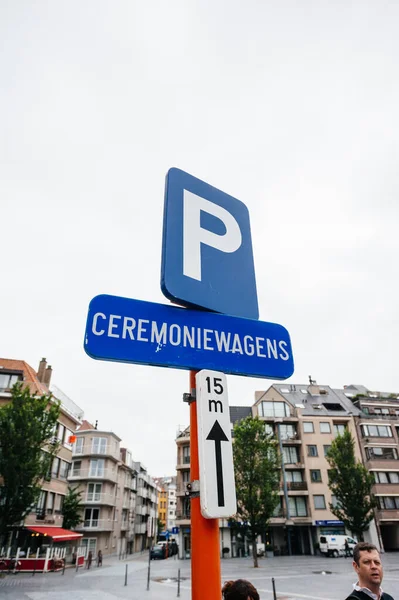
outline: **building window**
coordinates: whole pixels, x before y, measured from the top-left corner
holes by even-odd
[[[86,508],[85,511],[84,522],[84,526],[87,527],[98,527],[99,509],[97,508]]]
[[[297,482],[302,482],[303,480],[303,476],[301,471],[297,470],[288,470],[290,471],[286,471],[286,480],[288,483]]]
[[[381,497],[377,497],[378,504],[380,509],[391,510],[398,510],[399,508],[399,497],[397,496],[390,497],[386,496],[379,496]]]
[[[188,445],[184,446],[183,446],[182,450],[183,454],[183,464],[190,464],[190,446]]]
[[[65,427],[65,432],[64,445],[69,448],[71,448],[72,445],[70,441],[69,441],[71,437],[72,436],[74,435],[72,431],[70,429],[66,428]]]
[[[81,462],[80,460],[78,461],[73,461],[72,466],[72,476],[80,476],[81,466]]]
[[[82,538],[81,542],[81,546],[83,549],[85,558],[87,558],[88,554],[91,550],[92,556],[95,557],[96,555],[96,542],[97,542],[96,538]]]
[[[104,454],[106,453],[107,443],[107,438],[99,437],[94,437],[92,441],[92,453],[95,454]]]
[[[39,496],[38,501],[36,507],[36,519],[39,520],[44,520],[45,514],[45,509],[47,498],[47,491],[41,490]]]
[[[266,435],[272,436],[274,435],[274,431],[273,426],[269,423],[265,423],[265,431]]]
[[[314,427],[313,422],[303,422],[303,429],[304,433],[313,433],[314,431]]]
[[[273,517],[279,517],[283,516],[283,510],[282,506],[281,499],[279,499],[279,503],[275,508],[273,512]]]
[[[283,456],[284,464],[295,464],[299,462],[298,448],[294,447],[283,447]]]
[[[331,504],[333,508],[339,507],[339,503],[335,495],[331,495]]]
[[[90,463],[90,469],[89,476],[92,477],[92,476],[103,477],[104,475],[104,466],[105,462],[104,459],[100,459],[96,460],[91,460]]]
[[[54,509],[55,493],[51,492],[48,493],[46,508],[46,513],[49,514],[53,514]]]
[[[59,423],[58,422],[57,436],[58,440],[62,443],[64,441],[65,431],[65,427],[63,424]]]
[[[398,456],[397,449],[393,447],[392,448],[388,447],[366,447],[366,453],[367,459],[371,460],[375,459],[380,460],[397,460]]]
[[[59,474],[59,478],[61,479],[65,479],[67,478],[69,473],[70,463],[67,462],[63,460],[61,460]]]
[[[14,374],[1,373],[0,376],[0,391],[4,391],[12,388],[14,384],[18,382],[19,378],[19,376]]]
[[[282,441],[294,439],[297,437],[297,433],[294,425],[290,424],[279,424],[279,430]]]
[[[292,497],[292,496],[288,498],[290,517],[303,517],[307,516],[306,501],[304,497]]]
[[[313,496],[314,500],[314,505],[315,509],[324,509],[326,508],[325,497],[324,495],[315,495]]]
[[[53,460],[52,464],[51,475],[52,478],[58,478],[60,463],[60,459],[57,457],[56,456]]]
[[[84,438],[82,437],[77,437],[74,448],[74,454],[81,454],[83,453],[84,443]]]
[[[393,437],[392,431],[390,426],[384,425],[361,425],[362,435],[364,437]]]
[[[324,408],[328,410],[329,411],[343,411],[345,410],[343,406],[341,404],[335,403],[323,403]]]
[[[101,498],[102,484],[98,483],[90,483],[88,484],[87,493],[87,501],[91,502],[92,501],[99,502]]]
[[[287,404],[283,402],[264,401],[260,403],[259,412],[260,416],[267,417],[281,417],[290,416],[290,412],[289,408]]]
[[[64,501],[64,495],[57,494],[55,500],[55,514],[62,514],[63,507]]]
[[[334,435],[335,437],[344,435],[344,434],[346,430],[346,425],[344,424],[334,424],[333,427]]]
[[[398,484],[399,482],[399,473],[397,472],[385,472],[381,471],[383,472],[374,472],[374,475],[376,483],[387,484]]]
[[[318,456],[318,452],[317,447],[316,445],[307,445],[307,448],[308,456],[312,457],[316,457]]]
[[[329,422],[320,422],[320,433],[331,433],[331,427]]]
[[[322,482],[321,471],[319,470],[310,470],[310,473],[311,481],[315,483]]]
[[[186,471],[182,471],[182,480],[184,485],[185,485],[190,482],[190,471],[188,470],[184,470]]]
[[[331,447],[331,445],[325,445],[323,446],[324,452],[324,456],[328,456],[327,455]]]

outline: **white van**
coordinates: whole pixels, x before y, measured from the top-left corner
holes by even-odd
[[[321,535],[319,538],[319,545],[321,553],[327,556],[331,556],[336,557],[345,555],[345,541],[347,538],[351,554],[353,554],[354,547],[358,543],[354,539],[348,536],[344,535]]]

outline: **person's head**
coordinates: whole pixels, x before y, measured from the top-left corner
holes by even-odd
[[[359,542],[355,547],[353,551],[353,566],[358,576],[359,583],[360,587],[366,587],[375,593],[379,590],[382,581],[383,571],[379,551],[375,545],[365,542]]]
[[[229,581],[225,583],[222,589],[222,595],[224,600],[260,600],[259,595],[256,589],[248,580],[239,579],[235,581]]]

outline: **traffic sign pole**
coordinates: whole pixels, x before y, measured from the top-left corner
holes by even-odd
[[[205,519],[201,513],[199,497],[193,497],[191,501],[191,563],[192,585],[192,600],[220,600],[221,594],[221,578],[220,555],[219,528],[218,519]],[[197,404],[193,400],[190,404],[190,473],[191,481],[199,480],[198,430],[197,425]],[[196,371],[190,371],[190,395],[195,398],[196,382]]]

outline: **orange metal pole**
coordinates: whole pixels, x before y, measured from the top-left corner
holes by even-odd
[[[221,579],[220,556],[219,527],[218,519],[205,519],[202,515],[200,509],[200,497],[191,499],[191,565],[192,587],[192,600],[221,600]],[[198,436],[197,423],[197,407],[195,401],[190,403],[190,481],[199,480]],[[190,391],[193,396],[196,388],[195,371],[190,371]]]

